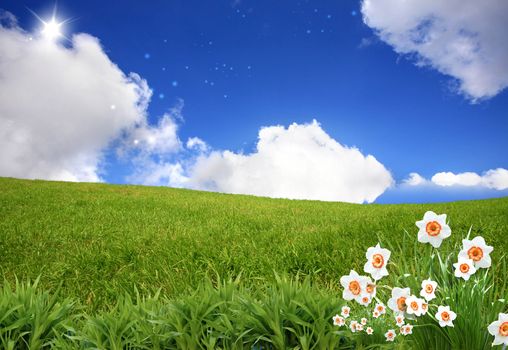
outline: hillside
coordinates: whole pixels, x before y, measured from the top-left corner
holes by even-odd
[[[400,240],[405,230],[416,236],[415,222],[428,210],[447,214],[452,228],[450,244],[461,241],[472,224],[472,234],[484,236],[494,248],[493,260],[508,250],[508,198],[423,205],[362,205],[309,201],[297,201],[211,193],[170,188],[36,181],[0,178],[0,265],[3,276],[9,280],[41,277],[41,287],[46,288],[62,285],[62,294],[75,297],[93,307],[101,307],[114,301],[122,290],[131,290],[135,284],[141,292],[151,292],[160,288],[168,295],[179,295],[193,289],[207,276],[214,278],[217,274],[222,277],[242,275],[242,279],[248,287],[273,279],[274,273],[309,274],[318,285],[339,290],[338,279],[351,268],[363,266],[365,249],[381,240]]]

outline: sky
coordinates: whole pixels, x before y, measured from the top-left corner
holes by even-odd
[[[71,181],[143,184],[275,197],[368,203],[414,203],[508,196],[508,43],[503,36],[507,31],[508,4],[502,0],[405,1],[401,0],[322,1],[222,0],[205,2],[196,0],[124,1],[39,1],[4,0],[0,5],[0,176]],[[60,25],[52,37],[44,25],[53,19]]]

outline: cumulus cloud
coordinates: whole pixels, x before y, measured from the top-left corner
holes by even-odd
[[[508,189],[508,170],[501,168],[489,170],[480,175],[480,174],[473,172],[456,173],[450,172],[439,172],[432,176],[430,181],[415,173],[411,173],[408,179],[404,180],[403,183],[412,186],[428,185],[429,184],[444,187],[458,186],[469,187],[482,187],[490,189],[501,190]]]
[[[445,74],[457,79],[459,91],[474,101],[492,97],[508,86],[508,46],[506,40],[508,29],[508,2],[504,0],[488,0],[484,1],[472,0],[362,0],[362,10],[364,22],[375,31],[382,40],[390,45],[400,54],[416,54],[418,65],[430,66]]]
[[[282,126],[273,126],[261,128],[256,149],[252,154],[237,153],[230,151],[213,151],[199,156],[194,163],[189,166],[183,179],[182,185],[191,188],[239,194],[248,194],[280,198],[325,200],[326,201],[341,201],[361,203],[372,202],[392,184],[393,180],[389,171],[372,155],[364,155],[356,148],[344,146],[329,136],[321,127],[316,120],[309,124],[293,124],[286,128]]]
[[[0,175],[24,178],[36,178],[75,181],[100,181],[100,164],[104,148],[124,130],[145,122],[145,113],[151,94],[146,82],[135,74],[126,75],[106,56],[97,38],[84,34],[73,35],[69,47],[26,33],[16,25],[12,16],[3,14],[0,29]],[[175,146],[167,141],[172,137],[172,128],[167,127],[164,135],[153,133],[156,139],[167,136],[167,140],[154,146],[166,149]],[[5,18],[10,18],[10,23],[6,24]]]

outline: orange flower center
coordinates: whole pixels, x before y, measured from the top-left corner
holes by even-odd
[[[363,297],[362,300],[363,303],[368,303],[369,299],[368,297]]]
[[[483,250],[479,247],[471,247],[468,251],[468,255],[470,259],[476,262],[481,260],[483,257]]]
[[[413,310],[417,311],[415,310],[418,310],[418,303],[416,301],[412,301],[410,304],[410,306]]]
[[[423,304],[422,305],[422,310],[426,311],[428,306],[429,305],[425,303]]]
[[[430,221],[432,222],[428,222],[426,226],[426,232],[431,236],[438,236],[441,230],[441,225],[436,221]]]
[[[443,311],[441,315],[442,320],[445,321],[449,321],[450,319],[450,315],[447,311]]]
[[[358,281],[351,281],[349,284],[349,289],[353,295],[359,295],[361,291],[361,289],[360,285]]]
[[[466,273],[468,272],[470,268],[468,264],[465,263],[460,265],[460,270],[462,273]]]
[[[508,336],[508,322],[503,322],[505,323],[502,323],[499,329],[499,333],[503,336]]]
[[[382,255],[380,254],[374,254],[372,258],[372,264],[375,268],[379,268],[383,267],[384,263],[384,259]]]
[[[406,310],[406,306],[405,301],[406,303],[406,297],[401,297],[397,299],[397,304],[398,308],[400,311],[404,311]]]
[[[431,294],[432,293],[434,289],[432,285],[431,284],[427,284],[425,287],[425,290],[427,294]]]
[[[367,284],[367,285],[366,289],[369,294],[373,294],[375,290],[376,286],[373,284]]]
[[[379,305],[377,308],[378,311],[381,312],[383,311],[383,306]]]

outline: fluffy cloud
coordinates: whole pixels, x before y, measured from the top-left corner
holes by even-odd
[[[4,12],[0,26],[0,175],[24,178],[36,178],[73,181],[99,181],[102,152],[112,140],[121,135],[123,130],[146,124],[145,112],[151,93],[145,81],[135,74],[126,75],[106,56],[97,38],[84,34],[73,35],[69,47],[31,35],[16,26],[13,15],[7,16]],[[163,143],[157,143],[154,147],[169,148],[175,146],[168,141],[173,136],[171,127],[166,127],[163,135],[151,132],[156,139],[167,138]]]
[[[293,124],[286,128],[282,126],[263,127],[260,131],[256,151],[250,154],[235,153],[230,151],[219,152],[215,151],[200,155],[187,171],[186,179],[180,183],[186,187],[230,193],[245,194],[282,198],[356,202],[357,203],[372,202],[388,188],[393,182],[390,172],[371,155],[364,156],[358,149],[344,146],[332,139],[316,121],[308,124]]]
[[[364,22],[376,31],[380,38],[394,48],[396,52],[403,54],[416,54],[418,65],[431,66],[444,74],[457,78],[460,91],[473,100],[489,98],[495,95],[508,86],[508,46],[506,42],[506,34],[508,30],[508,2],[504,0],[488,0],[484,1],[472,0],[363,0],[362,7]]]
[[[500,190],[508,189],[508,170],[501,168],[496,169],[492,169],[485,172],[481,175],[473,172],[466,172],[457,174],[450,172],[443,172],[437,173],[428,181],[416,173],[411,173],[408,179],[404,180],[404,184],[415,186],[430,184],[443,187],[455,186],[476,187],[483,187],[491,189]]]

